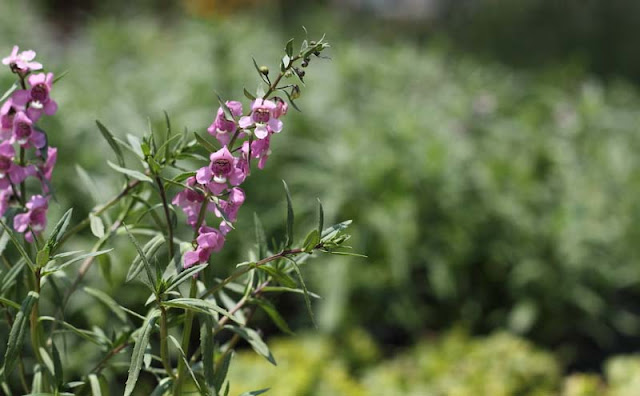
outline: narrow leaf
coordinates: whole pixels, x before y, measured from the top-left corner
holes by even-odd
[[[4,101],[6,99],[19,87],[19,83],[17,81],[12,84],[12,85],[0,98],[0,102]]]
[[[119,172],[132,177],[141,181],[152,183],[153,183],[153,180],[148,176],[138,171],[122,167],[112,163],[113,162],[107,161],[108,165],[115,170]]]
[[[67,267],[75,263],[83,260],[88,258],[97,256],[111,252],[114,249],[110,248],[110,249],[103,250],[95,252],[86,253],[78,256],[61,264],[56,265],[55,261],[49,263],[53,263],[55,264],[49,264],[45,266],[43,272],[47,274],[62,270]]]
[[[100,239],[104,237],[105,233],[105,228],[104,224],[102,220],[99,216],[97,216],[92,213],[89,214],[90,222],[90,228],[93,235]]]
[[[22,245],[15,235],[11,230],[5,223],[3,220],[0,220],[0,224],[5,231],[10,237],[12,242],[32,272],[35,272],[35,265],[27,253],[24,249]]]
[[[73,210],[72,208],[67,210],[64,214],[56,224],[47,241],[45,246],[49,246],[53,251],[55,246],[60,239],[64,234],[68,226],[72,216]]]
[[[263,271],[272,276],[273,279],[282,285],[286,287],[293,288],[297,287],[296,282],[287,274],[275,268],[268,265],[264,265],[257,267],[259,270]]]
[[[299,278],[302,287],[304,292],[304,297],[306,306],[310,317],[315,327],[317,327],[312,309],[308,290],[305,283],[301,272],[297,262],[294,260],[285,256],[285,258],[292,263],[295,270]]]
[[[287,223],[286,232],[287,230],[286,239],[286,243],[285,245],[288,249],[293,243],[293,233],[294,217],[294,213],[292,205],[292,201],[289,189],[287,184],[283,179],[283,184],[285,189],[287,202]]]
[[[320,235],[318,230],[317,229],[313,229],[306,237],[303,244],[303,248],[306,253],[309,253],[313,251],[313,250],[318,244],[320,240]]]
[[[223,384],[227,376],[231,360],[233,356],[233,350],[226,352],[222,358],[222,362],[218,366],[215,371],[214,384],[214,388],[219,392],[220,392]]]
[[[232,331],[237,334],[248,342],[255,352],[264,357],[271,363],[274,365],[277,365],[275,360],[268,347],[257,332],[251,328],[234,326],[232,325],[226,325],[223,327]]]
[[[245,97],[246,97],[251,100],[255,100],[257,98],[252,94],[245,88],[244,89],[244,93]]]
[[[133,351],[124,393],[125,396],[130,396],[134,389],[143,363],[145,351],[149,342],[150,336],[154,328],[155,322],[160,314],[159,309],[154,309],[147,317],[141,328],[141,331],[135,343]]]
[[[168,338],[174,345],[178,350],[183,361],[196,387],[200,394],[208,395],[207,389],[202,389],[199,383],[196,378],[194,373],[181,346],[179,341],[171,335],[169,335]]]
[[[227,317],[233,321],[241,325],[245,324],[236,317],[209,300],[204,300],[193,298],[177,298],[162,303],[164,306],[172,308],[186,309],[205,314],[211,315],[215,312]]]
[[[194,131],[194,135],[198,143],[203,146],[206,150],[210,152],[214,152],[218,150],[212,143],[207,140],[196,133]]]
[[[238,396],[257,396],[266,392],[270,390],[270,388],[266,388],[262,389],[253,391],[245,392]]]
[[[84,287],[83,290],[88,294],[92,296],[97,299],[104,304],[115,314],[117,318],[126,323],[127,321],[127,317],[126,313],[122,307],[111,297],[105,293],[99,290],[90,288],[88,287]]]
[[[93,396],[102,396],[101,388],[99,379],[97,375],[95,374],[90,374],[89,373],[88,378],[90,384],[91,390]]]
[[[213,318],[209,315],[203,315],[201,318],[200,340],[202,348],[202,352],[203,372],[206,383],[209,387],[215,387],[214,362],[214,342],[212,333],[213,331]]]
[[[174,279],[170,281],[166,289],[166,291],[172,290],[188,279],[190,279],[195,274],[207,267],[209,263],[203,263],[189,268],[179,273]]]
[[[317,199],[318,203],[318,232],[321,237],[324,225],[324,212],[322,204],[320,200],[321,199]]]
[[[102,135],[111,147],[115,154],[118,162],[121,167],[124,167],[125,163],[124,162],[124,158],[122,152],[120,148],[116,142],[113,135],[100,121],[96,120],[96,125],[97,123],[98,128]]]
[[[293,50],[294,40],[292,37],[286,44],[285,48],[285,52],[290,58],[293,57]]]
[[[284,319],[280,314],[275,307],[270,301],[263,299],[256,299],[252,301],[254,302],[264,310],[280,330],[291,335],[295,335],[293,333]]]
[[[153,257],[165,240],[163,235],[157,235],[145,244],[144,248],[140,249],[137,241],[130,233],[127,228],[127,232],[134,241],[138,254],[134,260],[127,274],[126,281],[128,282],[135,278],[145,267],[150,265],[148,260]]]
[[[16,362],[18,356],[22,350],[23,342],[29,320],[29,316],[34,305],[39,300],[39,294],[33,291],[30,291],[22,304],[20,309],[15,318],[9,334],[7,348],[5,354],[3,369],[2,371],[5,377],[8,377],[14,369]]]
[[[57,387],[60,388],[64,382],[64,378],[63,369],[59,352],[54,341],[51,343],[52,349],[52,357],[54,365],[54,379],[55,377]]]
[[[256,241],[258,249],[258,258],[262,258],[266,256],[267,248],[266,238],[263,226],[257,214],[254,211],[254,222],[256,238]]]

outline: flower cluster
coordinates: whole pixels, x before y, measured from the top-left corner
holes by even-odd
[[[198,230],[194,250],[185,253],[183,267],[188,268],[199,263],[204,263],[208,261],[212,253],[222,249],[227,233],[231,231],[239,210],[245,200],[245,192],[239,187],[250,174],[252,160],[258,160],[258,168],[263,169],[270,154],[270,139],[273,134],[281,132],[283,124],[280,118],[287,113],[288,104],[278,97],[272,99],[258,98],[253,101],[248,115],[243,116],[242,102],[228,101],[218,109],[214,120],[208,129],[209,133],[217,139],[222,148],[210,154],[209,164],[197,170],[196,175],[186,180],[186,188],[175,196],[173,204],[181,207],[187,216],[187,223]],[[206,213],[213,213],[220,221],[217,229],[206,224]]]
[[[9,216],[9,208],[16,208],[18,213],[13,218],[14,230],[25,234],[26,241],[32,242],[35,235],[41,233],[46,226],[46,215],[51,191],[50,183],[57,156],[57,149],[48,145],[47,138],[44,132],[38,129],[35,125],[43,115],[54,115],[57,111],[57,104],[50,96],[54,77],[52,73],[35,73],[43,68],[42,64],[34,61],[36,53],[30,50],[19,52],[19,46],[14,46],[10,55],[2,59],[2,63],[8,66],[18,77],[20,89],[15,90],[0,107],[0,216]],[[28,197],[25,184],[28,178],[37,179],[42,193]]]

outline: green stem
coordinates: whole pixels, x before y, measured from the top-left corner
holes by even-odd
[[[168,349],[168,339],[167,341],[168,334],[167,319],[167,315],[165,307],[159,304],[161,311],[160,331],[161,345],[161,357],[164,368],[168,375],[175,381],[175,374],[173,373],[173,369],[170,363]]]
[[[31,311],[30,318],[30,331],[32,347],[37,360],[41,364],[43,364],[42,356],[39,349],[41,344],[40,332],[39,315],[39,299],[35,302]],[[38,268],[35,273],[34,291],[39,295],[41,291],[40,284],[40,269]]]
[[[271,93],[273,93],[277,88],[277,86],[286,73],[287,72],[293,67],[293,63],[298,60],[301,59],[301,55],[296,55],[295,57],[291,58],[291,59],[287,68],[283,71],[281,71],[274,81],[270,86],[268,90],[263,97],[263,99],[267,99]]]
[[[167,227],[167,239],[168,245],[169,263],[174,259],[173,229],[170,213],[170,211],[166,196],[166,192],[162,181],[158,175],[155,179],[156,180],[161,198],[163,206],[166,219]]]
[[[182,341],[181,346],[186,356],[188,356],[188,349],[190,341],[194,314],[192,310],[186,310]],[[181,394],[182,387],[186,373],[185,374],[186,367],[183,359],[179,359],[177,379],[175,382],[174,391],[174,396],[179,396]],[[195,298],[197,294],[197,281],[195,277],[191,279],[190,298]]]

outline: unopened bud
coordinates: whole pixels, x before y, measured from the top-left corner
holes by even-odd
[[[311,59],[307,58],[304,58],[302,63],[301,64],[302,67],[305,68],[309,65],[309,60]]]
[[[292,89],[292,91],[290,95],[291,97],[291,99],[296,99],[300,97],[300,89],[298,85],[294,85]]]
[[[260,66],[259,69],[260,73],[261,73],[266,76],[269,74],[269,69],[268,67],[263,65],[264,66]]]

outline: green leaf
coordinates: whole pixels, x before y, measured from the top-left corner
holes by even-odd
[[[55,377],[57,387],[60,388],[64,382],[64,378],[63,369],[59,352],[54,342],[51,343],[52,351],[52,357],[54,365],[54,379]]]
[[[264,393],[271,389],[269,388],[266,388],[258,390],[245,392],[240,395],[241,396],[256,396]]]
[[[46,246],[50,247],[53,253],[57,244],[64,234],[70,222],[73,212],[73,208],[71,208],[65,212],[65,213],[56,224],[47,241]]]
[[[225,116],[226,120],[230,121],[234,121],[235,119],[232,112],[231,111],[224,100],[220,97],[220,95],[216,93],[217,98]]]
[[[244,89],[244,93],[245,97],[246,97],[251,100],[255,100],[257,98],[249,92],[245,87]]]
[[[168,338],[174,345],[178,350],[183,361],[197,389],[201,395],[208,395],[208,389],[202,389],[199,382],[198,382],[186,356],[179,342],[176,338],[169,334]]]
[[[152,179],[148,176],[138,171],[125,168],[116,165],[109,161],[107,161],[108,165],[115,170],[119,172],[132,177],[141,181],[146,182],[153,183],[153,179]]]
[[[91,213],[89,214],[90,222],[90,228],[93,235],[100,239],[104,237],[105,233],[105,228],[104,224],[102,220],[99,216],[93,215],[95,214]]]
[[[0,288],[0,294],[4,294],[13,284],[15,279],[21,272],[25,265],[25,261],[26,260],[22,259],[17,263],[6,273],[2,279],[2,284]]]
[[[283,183],[286,194],[287,204],[287,214],[286,241],[285,245],[288,249],[293,243],[293,233],[294,217],[294,213],[292,205],[292,201],[289,189],[287,184],[283,179]]]
[[[88,287],[84,287],[83,290],[88,294],[97,299],[103,303],[116,315],[118,319],[125,323],[127,322],[127,316],[123,308],[111,297],[105,293],[99,290],[90,288]]]
[[[296,104],[290,93],[285,89],[278,89],[283,92],[284,92],[293,108],[299,112],[303,112],[301,110]]]
[[[93,396],[102,396],[101,388],[99,379],[97,375],[95,374],[90,374],[89,373],[88,378],[90,384],[91,390]]]
[[[13,301],[3,297],[0,297],[0,304],[2,304],[6,306],[10,306],[16,309],[20,309],[21,305]]]
[[[317,327],[312,309],[308,290],[305,283],[301,272],[297,262],[290,258],[285,256],[284,258],[291,262],[293,265],[294,269],[298,276],[302,287],[304,292],[304,297],[306,306],[310,317],[315,327]]]
[[[255,352],[264,357],[271,363],[275,366],[277,364],[267,345],[256,331],[250,328],[234,326],[235,325],[226,325],[223,327],[232,331],[237,334],[248,342]]]
[[[191,177],[195,176],[197,172],[193,171],[189,171],[187,172],[183,172],[175,176],[172,180],[172,181],[177,182],[179,183],[184,181]]]
[[[258,249],[258,258],[262,258],[266,256],[267,248],[266,238],[263,226],[256,212],[254,212],[254,221],[256,241]]]
[[[0,254],[2,254],[6,248],[7,245],[10,239],[10,237],[8,233],[1,230],[0,237]]]
[[[36,253],[36,264],[38,268],[42,268],[43,267],[49,262],[50,256],[50,247],[46,245]]]
[[[170,291],[177,287],[186,280],[191,278],[195,274],[207,267],[209,263],[202,263],[184,270],[177,275],[174,279],[169,282],[165,291]]]
[[[254,66],[258,74],[261,78],[266,84],[270,85],[270,83],[268,79],[260,70],[260,68],[257,63],[255,59],[256,58],[252,58]],[[264,95],[260,95],[258,96],[262,96]]]
[[[212,152],[214,152],[218,150],[215,145],[207,140],[196,133],[194,131],[194,135],[195,137],[197,142],[204,147],[207,151]]]
[[[51,358],[45,348],[41,347],[39,347],[39,351],[42,359],[42,361],[52,377],[55,375],[55,372],[53,360]]]
[[[88,258],[97,256],[111,252],[114,249],[112,248],[108,249],[95,252],[86,253],[75,257],[72,259],[65,262],[61,264],[55,265],[56,260],[49,263],[52,263],[44,267],[43,274],[49,274],[58,271],[62,270],[67,267],[77,262]]]
[[[313,251],[313,250],[318,244],[320,240],[320,235],[318,230],[317,229],[313,229],[306,237],[304,241],[303,246],[304,252],[309,253]]]
[[[155,309],[150,312],[142,326],[139,334],[134,346],[130,364],[128,377],[126,383],[124,394],[126,396],[130,396],[135,388],[143,362],[145,353],[149,340],[151,334],[154,328],[156,320],[160,314],[160,310]]]
[[[214,325],[212,317],[209,315],[203,315],[200,320],[201,324],[200,335],[200,340],[202,348],[202,352],[203,372],[206,383],[209,387],[215,387],[214,362],[214,348],[213,329]]]
[[[19,87],[19,83],[17,81],[12,84],[12,85],[0,98],[0,102],[4,101],[6,99]]]
[[[172,387],[173,383],[172,379],[170,377],[166,377],[161,380],[153,391],[150,396],[163,396],[168,393],[166,392]]]
[[[0,224],[5,231],[10,237],[12,242],[18,251],[21,256],[25,261],[28,266],[32,272],[35,272],[35,265],[27,253],[24,249],[22,245],[10,228],[6,225],[4,221],[0,219]]]
[[[323,242],[329,240],[338,235],[338,233],[348,228],[348,227],[352,222],[352,220],[348,220],[334,225],[322,231],[321,235],[321,239]]]
[[[254,299],[252,301],[262,308],[268,315],[273,321],[280,330],[288,334],[293,335],[295,334],[293,333],[284,319],[280,314],[275,307],[269,300],[263,299]]]
[[[224,316],[241,325],[245,324],[236,317],[209,300],[203,300],[195,298],[176,298],[176,299],[165,301],[161,304],[167,307],[193,311],[206,314],[213,316],[213,312],[216,312]]]
[[[72,325],[67,322],[48,316],[41,316],[37,319],[40,321],[47,321],[56,322],[80,337],[85,339],[97,345],[102,346],[110,341],[104,337],[104,336],[88,330],[80,329]]]
[[[228,371],[230,364],[230,362],[233,356],[233,350],[227,352],[222,356],[222,361],[215,371],[214,384],[214,388],[219,392],[220,392],[223,384],[227,376]]]
[[[124,158],[122,152],[120,148],[116,142],[113,135],[100,121],[96,120],[97,125],[99,130],[104,138],[109,144],[116,155],[117,160],[120,166],[123,167],[125,166]]]
[[[288,67],[289,67],[291,63],[291,60],[290,56],[286,55],[282,58],[281,70],[284,72]]]
[[[15,318],[9,334],[7,348],[5,354],[4,363],[2,371],[5,378],[9,377],[15,366],[17,358],[21,351],[31,311],[34,305],[39,300],[39,294],[33,291],[30,291],[22,303],[21,307]]]
[[[132,263],[131,267],[130,267],[126,277],[126,281],[128,282],[135,278],[142,270],[145,266],[149,266],[148,259],[154,256],[157,251],[164,242],[165,240],[163,235],[156,235],[155,237],[148,241],[145,245],[143,249],[138,249],[138,254]],[[138,242],[134,241],[137,248],[139,247]],[[126,232],[130,235],[129,231]]]
[[[54,84],[56,83],[65,77],[69,72],[69,70],[65,70],[61,73],[60,73],[54,78],[53,83]]]
[[[317,199],[318,203],[318,231],[319,235],[322,235],[322,233],[324,225],[324,212],[322,204],[320,200],[321,199]]]
[[[282,285],[286,287],[293,288],[297,287],[296,282],[287,274],[279,270],[274,267],[267,265],[263,265],[258,267],[255,267],[262,271],[263,271],[272,276],[273,279]]]
[[[293,52],[294,38],[291,38],[286,44],[285,48],[285,52],[290,58],[293,57]]]

